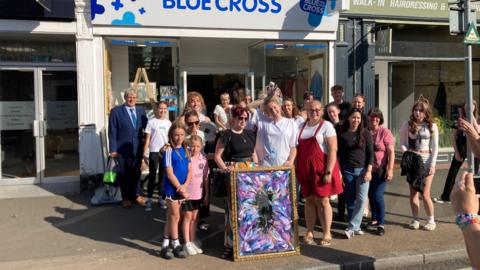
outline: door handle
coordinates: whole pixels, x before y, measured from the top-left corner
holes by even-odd
[[[39,121],[37,120],[33,120],[32,127],[33,136],[35,137],[39,137],[40,136],[39,131]]]

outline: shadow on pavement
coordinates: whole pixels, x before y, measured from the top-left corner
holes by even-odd
[[[361,255],[345,251],[337,250],[333,248],[328,247],[314,246],[302,246],[301,250],[301,254],[307,257],[331,264],[336,264],[341,266],[341,269],[374,269],[375,258],[368,256]]]
[[[151,212],[145,212],[143,206],[135,205],[129,209],[125,209],[118,205],[91,206],[89,203],[89,197],[85,194],[66,196],[73,203],[86,206],[86,209],[74,209],[62,207],[54,207],[54,210],[62,216],[53,216],[45,217],[44,220],[59,230],[65,233],[83,237],[101,242],[123,246],[134,249],[139,250],[151,255],[158,255],[163,237],[163,230],[167,211],[155,206]],[[221,222],[223,231],[223,213],[211,211],[208,221],[216,224]],[[198,233],[199,238],[208,237],[203,233]],[[217,235],[217,237],[223,237],[223,233]],[[211,231],[216,229],[211,228]]]

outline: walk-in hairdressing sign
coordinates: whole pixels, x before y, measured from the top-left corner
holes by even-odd
[[[333,32],[337,29],[341,1],[336,0],[224,0],[99,0],[91,0],[92,24],[97,25],[105,25],[143,27],[169,27],[192,28],[221,29],[243,29],[247,30],[294,31]]]

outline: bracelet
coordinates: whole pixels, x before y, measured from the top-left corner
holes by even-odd
[[[480,224],[480,218],[478,214],[474,214],[468,213],[466,214],[460,214],[456,216],[456,224],[461,228],[459,229],[463,229],[466,227],[471,224]]]

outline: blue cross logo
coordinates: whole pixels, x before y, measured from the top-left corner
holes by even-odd
[[[111,2],[111,4],[114,8],[117,11],[124,6],[121,2],[121,0],[116,0],[113,2]]]
[[[143,14],[147,11],[143,8],[145,7],[141,7],[139,10],[140,14],[144,15]]]

